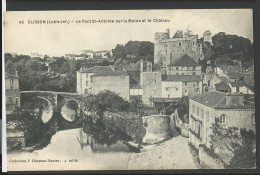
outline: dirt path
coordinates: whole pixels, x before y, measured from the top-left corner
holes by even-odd
[[[185,138],[179,135],[163,143],[157,145],[153,145],[147,146],[146,147],[142,149],[142,152],[138,154],[134,154],[130,156],[128,164],[128,168],[129,170],[134,169],[140,170],[149,169],[198,169],[198,168],[194,162],[188,146],[188,138]]]

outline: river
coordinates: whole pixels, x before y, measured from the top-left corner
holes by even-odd
[[[129,156],[132,154],[128,148],[120,141],[110,146],[103,145],[96,143],[93,144],[93,151],[90,145],[85,145],[82,150],[79,140],[81,133],[81,128],[59,131],[53,136],[49,145],[43,149],[35,151],[31,153],[8,153],[8,171],[31,170],[37,171],[42,170],[108,170],[122,170],[127,169]],[[26,160],[26,163],[15,163],[14,160]],[[48,160],[56,160],[59,162],[51,162]],[[84,132],[82,137],[88,137]],[[39,162],[32,162],[33,160]]]
[[[88,135],[80,128],[57,131],[51,138],[50,143],[45,148],[31,152],[14,152],[8,153],[8,171],[25,171],[32,170],[36,171],[45,170],[113,170],[123,170],[127,169],[129,156],[133,153],[131,151],[122,141],[118,140],[118,131],[116,132],[102,124],[96,127],[96,129],[92,135]],[[68,105],[63,105],[61,112],[63,118],[72,123],[75,119],[77,114],[75,110],[71,109]],[[42,109],[41,118],[43,123],[47,123],[52,117],[53,113],[53,109],[51,105],[45,105]],[[21,162],[15,162],[19,160],[24,160]]]

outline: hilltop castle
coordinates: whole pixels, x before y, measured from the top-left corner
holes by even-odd
[[[208,41],[211,45],[212,43],[212,36],[210,31],[208,30],[203,33],[203,41],[198,39],[198,35],[193,35],[191,31],[187,30],[184,34],[183,30],[178,30],[171,39],[170,34],[170,30],[166,28],[166,32],[156,32],[154,36],[154,63],[159,64],[162,69],[162,71],[166,71],[167,70],[167,66],[172,64],[180,58],[186,54],[187,55],[197,62],[204,59],[204,55],[202,49],[204,47],[204,43]]]

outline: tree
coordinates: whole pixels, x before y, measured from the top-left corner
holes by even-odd
[[[232,157],[227,168],[233,168],[231,169],[242,168],[251,168],[255,167],[256,161],[256,155],[254,150],[255,146],[255,135],[254,131],[250,130],[246,130],[245,128],[241,128],[239,131],[238,128],[234,127],[223,128],[219,123],[219,122],[218,118],[216,118],[214,123],[211,128],[212,128],[211,142],[211,149],[214,153],[217,147],[218,148],[224,153],[230,156],[230,152],[232,153]]]

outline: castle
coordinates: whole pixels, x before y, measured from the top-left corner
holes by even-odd
[[[185,32],[182,31],[184,30],[178,30],[172,38],[170,36],[170,30],[166,28],[166,32],[156,32],[154,36],[154,63],[160,65],[162,71],[165,72],[167,71],[167,66],[172,64],[180,58],[186,54],[187,55],[197,62],[204,59],[203,50],[204,42],[208,42],[212,45],[212,36],[210,31],[208,30],[203,33],[203,41],[199,39],[198,40],[198,35],[193,35],[191,31],[189,29]]]

